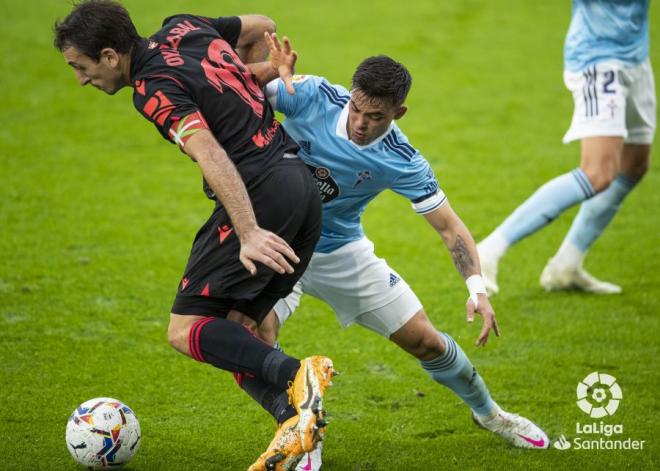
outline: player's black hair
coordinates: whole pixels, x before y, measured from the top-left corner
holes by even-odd
[[[383,100],[387,100],[394,106],[401,106],[404,102],[412,84],[412,78],[405,66],[384,55],[378,55],[366,59],[360,63],[355,72],[352,79],[352,89],[361,91],[368,99]]]
[[[54,45],[60,52],[72,45],[95,61],[99,61],[102,48],[111,48],[122,54],[130,53],[134,45],[140,41],[140,37],[126,9],[118,3],[110,0],[86,0],[76,4],[70,14],[63,20],[55,22],[54,27],[55,38]]]

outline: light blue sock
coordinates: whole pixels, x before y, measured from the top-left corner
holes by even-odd
[[[582,252],[586,252],[608,225],[618,211],[622,202],[628,194],[635,186],[639,180],[633,180],[620,173],[612,182],[607,189],[590,199],[582,203],[581,207],[568,232],[566,239]]]
[[[449,335],[442,333],[446,344],[446,351],[440,356],[432,360],[420,362],[422,367],[426,370],[433,380],[447,387],[461,397],[475,413],[481,416],[488,416],[493,414],[497,406],[491,398],[485,383],[462,350]]]
[[[548,224],[562,212],[568,208],[593,196],[594,190],[587,176],[579,167],[578,168],[570,172],[555,178],[542,186],[510,215],[496,230],[502,235],[510,246]]]

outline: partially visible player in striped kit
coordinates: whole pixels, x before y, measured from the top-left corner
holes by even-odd
[[[543,227],[573,205],[581,203],[581,208],[558,252],[547,264],[541,275],[540,283],[548,291],[573,289],[600,294],[614,294],[623,291],[620,286],[597,279],[583,269],[583,261],[588,250],[611,221],[625,198],[647,172],[656,124],[656,99],[653,73],[649,59],[648,0],[574,0],[571,21],[564,49],[564,80],[574,99],[574,112],[571,125],[563,139],[564,143],[581,139],[581,161],[579,167],[546,183],[518,208],[478,246],[485,282],[491,295],[499,291],[496,279],[499,260],[509,247]]]

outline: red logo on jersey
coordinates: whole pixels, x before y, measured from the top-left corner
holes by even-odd
[[[276,119],[273,119],[273,123],[271,127],[267,130],[265,136],[260,129],[251,139],[257,147],[262,148],[268,145],[272,140],[275,135],[280,124]]]
[[[254,113],[261,118],[264,110],[264,97],[262,89],[256,83],[250,71],[242,62],[227,42],[221,39],[216,39],[210,43],[208,50],[208,58],[203,59],[201,63],[208,81],[219,93],[224,93],[225,88],[229,88],[251,107]]]
[[[189,279],[185,277],[184,277],[181,282],[182,289],[181,287],[181,289],[182,291],[186,289],[186,288],[189,283]]]
[[[202,296],[206,296],[207,298],[210,294],[209,283],[206,283],[203,289],[200,294]]]
[[[145,96],[146,96],[145,82],[142,80],[137,80],[135,83],[135,89],[140,95]]]
[[[220,243],[221,245],[229,235],[233,232],[233,228],[227,225],[223,225],[222,227],[218,226],[219,239]]]
[[[144,113],[153,121],[157,122],[160,126],[164,125],[165,121],[176,107],[172,103],[165,95],[162,91],[158,90],[153,96],[149,98],[143,109]]]

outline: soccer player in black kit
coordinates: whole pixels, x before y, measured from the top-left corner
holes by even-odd
[[[208,18],[185,14],[166,18],[161,29],[149,38],[140,38],[124,6],[108,0],[89,0],[77,4],[65,19],[55,24],[55,45],[74,69],[80,85],[90,84],[111,95],[127,85],[133,87],[133,105],[169,140],[201,167],[205,194],[216,203],[212,214],[197,234],[170,315],[168,341],[179,352],[222,369],[234,372],[241,387],[275,417],[279,426],[273,441],[249,470],[293,469],[304,453],[312,450],[325,432],[322,398],[334,372],[330,358],[319,356],[295,360],[261,341],[245,326],[258,326],[279,298],[286,297],[307,266],[320,233],[320,200],[316,184],[304,163],[296,156],[297,146],[282,129],[262,91],[262,86],[279,74],[289,81],[296,57],[288,42],[266,63],[266,40],[275,28],[269,19],[259,16]],[[246,67],[243,60],[256,63]]]

